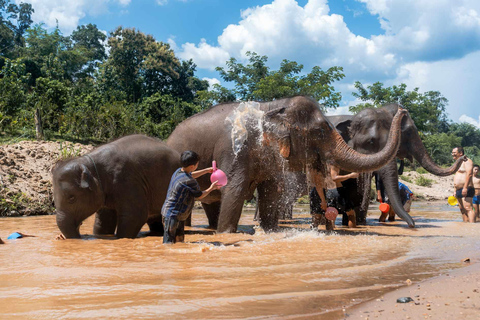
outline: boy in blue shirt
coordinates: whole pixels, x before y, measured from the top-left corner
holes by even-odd
[[[181,154],[181,168],[177,169],[172,176],[169,186],[165,203],[162,208],[162,214],[164,225],[164,232],[163,243],[170,243],[183,242],[184,234],[184,223],[191,213],[195,199],[199,200],[205,197],[211,192],[218,189],[217,182],[212,183],[210,187],[204,191],[201,191],[197,181],[195,179],[207,173],[213,173],[212,167],[197,171],[199,160],[199,155],[192,151],[186,151]]]

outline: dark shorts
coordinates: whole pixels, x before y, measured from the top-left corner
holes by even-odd
[[[473,198],[475,195],[475,188],[473,187],[468,187],[467,190],[467,194],[465,198]],[[457,189],[456,192],[456,198],[463,198],[462,191],[462,189]]]
[[[351,210],[355,207],[354,206],[347,193],[347,189],[343,187],[338,187],[340,188],[332,189],[328,189],[326,193],[327,203],[328,207],[334,207],[341,211],[346,212]]]
[[[184,221],[180,221],[175,218],[163,218],[164,230],[163,243],[172,243],[172,244],[176,243],[176,238],[179,236],[184,236]]]
[[[476,196],[474,196],[473,199],[473,204],[479,204],[480,206],[480,196],[478,195]]]

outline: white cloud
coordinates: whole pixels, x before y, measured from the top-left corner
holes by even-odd
[[[185,60],[192,59],[196,63],[198,67],[213,70],[215,69],[215,67],[223,65],[230,57],[229,53],[223,49],[218,47],[213,46],[208,44],[205,39],[202,39],[197,47],[195,44],[190,43],[186,43],[181,46],[181,51],[178,51],[178,46],[174,43],[173,39],[169,39],[169,42],[172,46],[172,48],[177,48],[176,52],[180,58]]]
[[[478,87],[480,71],[480,51],[470,54],[460,59],[445,60],[436,62],[417,62],[403,65],[398,70],[398,77],[387,82],[388,85],[406,83],[411,91],[414,87],[419,87],[421,92],[430,91],[438,91],[450,101],[447,110],[453,120],[458,121],[461,115],[465,114],[471,117],[477,115],[479,107],[478,91]]]
[[[479,114],[478,121],[473,118],[466,115],[461,115],[459,119],[459,122],[465,122],[473,125],[480,129],[480,116]]]
[[[220,84],[220,80],[219,80],[216,78],[209,78],[205,77],[201,79],[204,80],[208,81],[209,85],[209,86],[211,89],[214,84]]]
[[[123,6],[127,6],[132,0],[30,0],[27,2],[31,3],[35,11],[32,16],[32,20],[36,23],[42,22],[49,28],[53,28],[57,26],[57,22],[61,31],[66,34],[70,34],[79,25],[79,21],[87,15],[98,15],[108,11],[108,3],[115,2]],[[16,0],[17,5],[25,0]]]

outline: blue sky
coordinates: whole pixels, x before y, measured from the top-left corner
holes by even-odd
[[[80,24],[93,23],[106,32],[112,31],[116,26],[134,27],[143,32],[153,35],[157,40],[170,43],[179,57],[183,59],[193,59],[197,66],[197,76],[208,79],[212,83],[217,83],[221,80],[214,67],[223,65],[228,58],[233,57],[244,62],[246,50],[269,56],[269,67],[277,69],[281,60],[288,59],[304,64],[307,73],[316,65],[326,69],[332,66],[343,66],[346,78],[334,86],[343,94],[343,100],[340,108],[329,113],[346,113],[349,105],[356,104],[351,94],[355,80],[367,85],[380,80],[387,86],[407,83],[409,91],[418,86],[421,92],[432,90],[440,91],[449,101],[447,111],[453,122],[465,121],[480,127],[480,109],[477,105],[477,93],[480,81],[480,0],[470,0],[293,0],[95,0],[28,0],[35,8],[34,20],[52,28],[57,22],[64,34],[68,34]]]

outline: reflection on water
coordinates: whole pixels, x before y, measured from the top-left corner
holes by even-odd
[[[58,232],[54,216],[1,219],[0,224],[0,235],[4,240],[9,233],[16,231],[33,234],[38,237],[7,241],[6,245],[0,245],[0,318],[79,319],[86,318],[155,319],[168,318],[181,319],[294,318],[337,319],[343,316],[343,308],[375,297],[397,286],[404,285],[406,280],[418,281],[458,266],[461,259],[479,249],[479,225],[461,223],[458,209],[441,204],[429,205],[415,203],[412,209],[418,228],[410,230],[403,221],[381,224],[376,221],[378,209],[372,206],[367,226],[361,226],[355,230],[343,228],[337,225],[337,232],[330,234],[309,230],[310,218],[305,207],[296,209],[293,220],[283,221],[281,232],[266,234],[258,229],[253,221],[253,212],[245,210],[240,222],[243,233],[215,235],[205,230],[207,221],[203,213],[195,212],[193,218],[194,227],[187,230],[186,243],[164,247],[161,238],[149,237],[135,239],[105,240],[95,239],[58,241],[52,240]],[[80,229],[83,234],[91,234],[93,219],[88,219]]]

